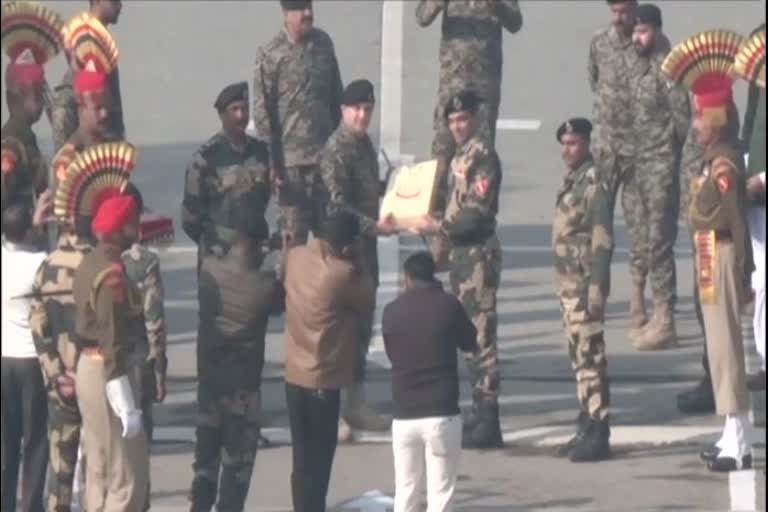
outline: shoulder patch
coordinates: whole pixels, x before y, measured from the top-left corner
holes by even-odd
[[[485,198],[490,188],[490,178],[482,176],[476,180],[474,185],[475,191],[480,198]]]
[[[733,164],[727,158],[717,158],[713,161],[712,168],[712,176],[721,193],[726,193],[730,188],[731,184]]]
[[[8,175],[12,173],[16,168],[18,162],[18,158],[15,152],[9,149],[2,149],[0,152],[0,168],[3,175]]]

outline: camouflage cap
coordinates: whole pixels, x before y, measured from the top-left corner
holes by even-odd
[[[446,119],[453,113],[465,111],[473,114],[477,112],[479,105],[483,100],[473,91],[469,90],[465,90],[451,97],[445,107],[444,116]]]
[[[557,142],[561,142],[562,135],[567,134],[579,134],[585,137],[590,137],[592,129],[592,124],[587,118],[571,118],[560,125],[557,130],[556,135]]]

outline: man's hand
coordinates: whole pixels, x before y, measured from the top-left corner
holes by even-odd
[[[55,382],[56,389],[58,393],[62,398],[67,399],[71,399],[75,397],[76,390],[75,387],[75,380],[74,375],[70,371],[56,377]]]
[[[753,175],[747,182],[747,194],[749,199],[753,201],[757,201],[765,197],[765,187],[759,175]]]
[[[393,213],[388,213],[385,217],[381,218],[377,223],[376,228],[378,236],[389,236],[397,233],[398,231]]]
[[[602,304],[594,303],[590,303],[588,307],[588,315],[591,321],[602,322],[604,321],[604,308]]]
[[[424,214],[413,222],[409,230],[418,235],[425,235],[434,234],[438,232],[441,224],[435,218],[428,214]]]
[[[156,383],[156,391],[155,402],[162,403],[167,395],[167,389],[164,375],[157,374],[155,379]]]
[[[39,196],[36,205],[33,216],[33,226],[38,227],[43,226],[52,212],[53,204],[53,190],[47,189]]]

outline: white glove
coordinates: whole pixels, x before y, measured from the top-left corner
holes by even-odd
[[[107,382],[106,387],[106,394],[109,403],[115,413],[121,421],[123,427],[122,438],[132,438],[138,435],[141,430],[142,425],[141,418],[142,412],[136,408],[132,390],[127,376],[124,376]]]

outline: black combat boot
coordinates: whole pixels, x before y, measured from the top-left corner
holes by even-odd
[[[594,462],[608,459],[612,456],[609,444],[610,431],[608,418],[600,420],[589,419],[587,426],[582,439],[573,446],[569,453],[569,457],[570,461],[575,463],[586,462]]]
[[[466,433],[474,429],[478,421],[479,412],[479,405],[481,401],[481,395],[479,391],[475,389],[473,392],[471,408],[462,415],[463,424],[462,429],[463,433]]]
[[[677,395],[677,406],[680,412],[693,415],[696,414],[713,414],[715,410],[714,394],[710,377],[707,374],[693,389],[682,392]]]
[[[577,418],[577,432],[568,442],[560,446],[556,452],[558,457],[565,457],[569,455],[571,449],[583,439],[589,421],[589,417],[587,413],[581,410]]]
[[[497,402],[494,400],[484,400],[478,403],[477,419],[473,427],[469,430],[463,432],[462,441],[462,447],[466,449],[491,449],[503,447],[503,442],[499,419],[499,411]]]

